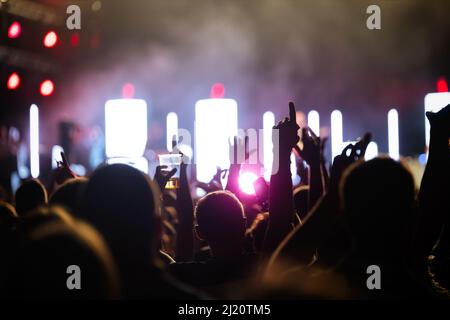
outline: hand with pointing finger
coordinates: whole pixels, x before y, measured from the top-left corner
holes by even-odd
[[[278,148],[281,155],[290,155],[292,150],[297,144],[299,140],[298,131],[299,127],[296,122],[296,112],[295,107],[293,102],[289,102],[289,118],[285,118],[284,120],[279,122],[273,129],[278,130],[278,139],[276,139],[276,135],[273,135],[273,140],[274,146],[278,145]]]

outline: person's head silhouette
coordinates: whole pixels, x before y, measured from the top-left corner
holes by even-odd
[[[208,194],[199,200],[195,209],[195,213],[198,225],[198,232],[200,237],[207,240],[215,257],[224,258],[228,258],[235,257],[242,254],[243,248],[245,241],[246,219],[243,207],[241,203],[234,194],[227,191],[217,191]]]
[[[40,181],[35,179],[24,181],[18,189],[15,194],[15,206],[18,214],[21,216],[30,212],[38,208],[47,204],[47,192],[44,186]]]
[[[160,229],[159,206],[155,196],[157,192],[149,178],[133,167],[123,164],[114,164],[99,168],[92,175],[86,187],[84,194],[84,202],[82,217],[94,225],[104,236],[111,249],[113,254],[122,270],[138,265],[150,265],[156,254],[160,239]]]
[[[408,238],[411,225],[414,218],[415,190],[413,178],[409,171],[400,163],[388,158],[376,158],[366,162],[356,163],[349,168],[344,175],[341,185],[341,195],[351,233],[359,246],[374,253],[388,252],[396,252],[405,245]]]

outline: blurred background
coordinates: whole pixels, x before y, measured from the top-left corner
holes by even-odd
[[[399,111],[400,153],[408,157],[423,154],[425,145],[424,98],[427,93],[446,90],[446,82],[450,77],[450,18],[450,0],[392,0],[381,1],[347,0],[131,0],[127,1],[111,0],[0,0],[0,123],[6,128],[15,127],[26,140],[29,108],[33,102],[39,106],[42,153],[48,153],[53,144],[62,144],[73,149],[86,148],[103,130],[105,100],[127,96],[145,99],[148,104],[148,143],[154,150],[166,147],[166,117],[169,112],[177,112],[180,127],[193,131],[195,101],[210,97],[211,84],[218,82],[225,84],[225,96],[238,102],[238,123],[240,128],[262,128],[262,116],[265,111],[272,110],[277,121],[287,114],[287,101],[295,101],[299,110],[305,113],[313,109],[319,111],[322,128],[330,126],[330,114],[335,109],[342,110],[344,126],[344,140],[352,140],[367,131],[372,132],[380,152],[388,152],[387,111],[394,107]],[[381,9],[381,30],[370,30],[366,28],[367,6],[377,4]],[[67,7],[73,3],[81,7],[81,30],[67,30]],[[87,161],[81,152],[71,156],[71,161],[83,163]]]

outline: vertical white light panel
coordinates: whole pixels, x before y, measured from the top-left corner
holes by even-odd
[[[177,142],[178,140],[178,118],[176,113],[172,112],[171,112],[167,114],[166,123],[166,130],[167,134],[166,143],[167,149],[170,153],[172,150],[172,141],[174,134],[176,137]]]
[[[343,126],[342,113],[338,110],[334,110],[331,114],[331,145],[332,157],[332,161],[334,161],[335,156],[339,155],[342,151],[343,145]]]
[[[30,165],[30,169],[32,178],[37,178],[40,173],[39,150],[39,112],[38,107],[33,103],[30,108]]]
[[[204,99],[196,102],[195,109],[195,146],[197,170],[197,180],[203,182],[209,182],[216,172],[217,167],[224,169],[228,168],[230,164],[229,159],[229,139],[237,135],[238,123],[237,102],[232,99]]]
[[[272,133],[273,127],[275,124],[275,117],[273,112],[268,111],[263,114],[263,152],[264,174],[264,178],[269,182],[271,174],[273,159],[273,152]]]
[[[113,157],[124,157],[136,159],[141,157],[144,153],[147,142],[147,105],[145,101],[140,99],[116,99],[114,100],[108,100],[105,105],[105,141],[106,155],[108,158]]]
[[[389,155],[392,159],[397,160],[399,160],[400,156],[399,149],[399,120],[398,113],[396,109],[391,109],[388,113],[388,143]]]
[[[318,111],[312,110],[308,113],[307,120],[308,126],[319,138],[320,134],[320,120]]]

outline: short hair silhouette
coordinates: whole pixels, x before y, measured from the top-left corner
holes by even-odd
[[[18,298],[39,298],[78,299],[82,298],[95,299],[118,298],[118,280],[113,260],[100,234],[87,224],[77,221],[72,224],[67,224],[62,221],[54,220],[40,225],[26,233],[19,242],[17,253],[12,263],[6,284],[9,297]],[[79,266],[81,273],[80,280],[81,290],[68,288],[68,278],[74,273],[67,268],[72,265]],[[61,207],[54,210],[63,210]],[[39,210],[48,210],[44,208]]]
[[[341,195],[346,215],[352,234],[357,238],[375,242],[380,240],[384,243],[398,244],[404,240],[405,234],[413,219],[413,209],[415,201],[415,187],[412,175],[402,164],[389,158],[379,157],[366,162],[352,164],[346,172],[341,182]]]
[[[157,206],[155,196],[156,192],[149,178],[133,167],[123,164],[112,164],[97,169],[92,175],[85,189],[83,218],[93,224],[104,236],[118,262],[122,266],[132,264],[134,259],[147,259],[149,264],[152,257],[156,256],[157,249],[160,239],[160,225],[156,210]]]
[[[50,197],[49,202],[50,205],[57,205],[65,207],[69,211],[74,215],[77,216],[80,214],[81,208],[81,202],[82,196],[84,189],[87,185],[89,179],[82,177],[70,179],[57,188]]]
[[[43,184],[39,180],[35,179],[31,179],[22,183],[18,189],[15,194],[15,206],[18,214],[21,216],[30,212],[31,211],[47,204],[47,192]]]
[[[18,216],[14,207],[10,204],[1,200],[0,201],[0,232],[4,232],[13,229],[18,220]]]
[[[228,191],[216,191],[206,195],[198,201],[195,209],[195,213],[201,237],[202,237],[209,242],[228,244],[236,240],[240,241],[244,239],[246,227],[246,218],[242,204],[234,194]]]

